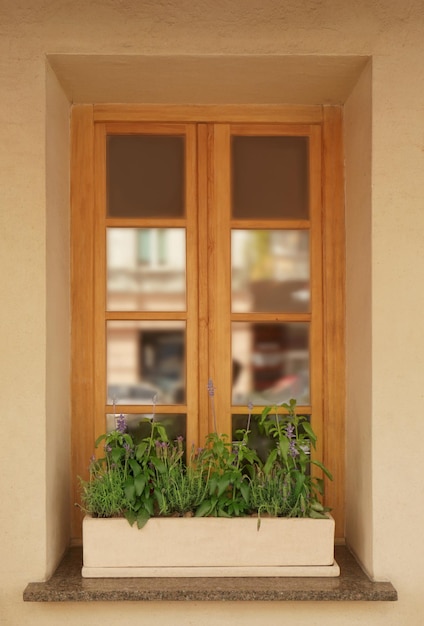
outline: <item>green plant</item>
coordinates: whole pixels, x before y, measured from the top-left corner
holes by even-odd
[[[325,517],[327,510],[321,503],[323,492],[323,478],[310,470],[314,465],[331,480],[331,473],[318,461],[311,458],[311,448],[315,448],[316,436],[306,416],[297,415],[295,399],[282,405],[283,413],[275,407],[265,407],[259,419],[260,429],[274,443],[264,463],[249,445],[251,406],[246,429],[237,431],[240,441],[230,441],[226,434],[217,434],[213,400],[214,387],[210,381],[209,386],[215,431],[207,436],[204,447],[196,451],[193,446],[186,461],[182,437],[170,442],[165,428],[153,418],[149,420],[150,428],[149,435],[136,444],[128,432],[124,415],[118,417],[116,431],[100,435],[96,442],[96,447],[103,446],[104,456],[91,461],[89,481],[81,480],[81,508],[95,517],[125,516],[131,525],[136,522],[140,529],[153,515],[183,515],[233,517],[256,514],[260,525],[261,515],[297,517]]]
[[[247,432],[242,442],[229,442],[227,435],[219,435],[215,433],[211,433],[207,436],[205,448],[201,451],[197,463],[207,467],[207,488],[205,498],[196,511],[196,516],[210,516],[231,517],[245,515],[249,510],[249,499],[250,487],[248,467],[252,467],[254,462],[259,462],[256,452],[248,447]]]
[[[311,458],[311,449],[316,447],[316,436],[307,418],[296,414],[296,401],[291,399],[288,404],[281,405],[288,413],[282,414],[277,412],[276,407],[265,407],[260,418],[260,424],[267,436],[274,438],[275,445],[262,468],[257,468],[251,483],[251,506],[260,513],[264,512],[274,515],[280,515],[292,517],[306,517],[323,518],[329,509],[324,508],[320,501],[324,488],[323,478],[312,473],[311,465],[317,466],[332,481],[332,475],[320,461]]]
[[[204,464],[198,462],[193,445],[192,447],[189,461],[185,465],[184,458],[183,437],[178,437],[175,443],[156,442],[157,454],[162,463],[155,465],[156,478],[154,491],[159,510],[159,514],[167,516],[173,515],[182,516],[191,516],[204,500],[207,489],[207,477],[205,476],[206,468]]]
[[[81,490],[82,507],[85,512],[98,517],[119,517],[124,515],[126,511],[131,508],[131,502],[126,498],[124,486],[126,478],[124,473],[120,467],[115,467],[109,464],[103,465],[103,464],[93,460],[90,466],[90,480],[86,481],[80,480]]]
[[[161,459],[156,456],[156,440],[168,442],[168,438],[164,427],[153,419],[149,420],[150,424],[150,434],[136,445],[131,435],[126,432],[127,428],[125,417],[120,415],[117,421],[117,427],[115,431],[103,434],[94,442],[97,449],[102,442],[105,456],[97,460],[93,458],[90,467],[90,477],[87,482],[80,479],[82,494],[82,509],[97,517],[125,516],[132,525],[135,521],[140,529],[155,512],[155,498],[154,489],[156,470],[161,468]],[[104,514],[105,507],[98,503],[110,499],[114,506],[113,513],[109,515]],[[110,484],[113,480],[113,487],[108,499],[104,493],[106,485]]]
[[[132,499],[128,496],[127,487],[131,474],[131,458],[134,452],[134,447],[132,439],[125,431],[123,425],[125,421],[123,417],[118,423],[118,430],[100,436],[96,442],[96,448],[103,440],[105,456],[98,459],[93,455],[90,461],[89,474],[89,480],[85,481],[80,478],[82,509],[86,512],[97,517],[113,517],[126,515],[128,511],[132,511],[133,505]]]

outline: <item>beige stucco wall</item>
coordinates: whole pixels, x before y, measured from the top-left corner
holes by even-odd
[[[372,436],[372,284],[372,233],[371,229],[372,197],[372,62],[370,61],[352,90],[344,106],[344,143],[346,182],[345,189],[346,215],[346,316],[346,368],[348,373],[346,429],[347,442],[346,451],[347,471],[346,501],[346,535],[350,544],[369,572],[373,574],[373,527]]]
[[[404,624],[416,626],[422,623],[424,542],[420,539],[424,505],[421,482],[421,449],[424,438],[424,340],[422,278],[424,271],[423,129],[424,109],[424,8],[421,0],[359,2],[274,0],[200,1],[81,0],[70,3],[59,0],[0,0],[0,283],[3,305],[0,311],[0,389],[2,429],[0,504],[0,624],[11,625],[148,623],[163,624],[255,624],[267,620],[305,624]],[[23,604],[21,597],[27,582],[42,579],[50,572],[66,543],[69,464],[69,296],[67,126],[70,100],[111,99],[121,92],[123,100],[174,101],[346,102],[348,342],[348,539],[370,572],[378,578],[391,578],[401,597],[396,604],[365,603],[147,604]],[[206,65],[202,55],[210,55],[208,81],[192,79]],[[94,82],[92,67],[103,67]],[[178,72],[165,73],[167,67],[179,68]],[[135,70],[139,80],[130,84]]]

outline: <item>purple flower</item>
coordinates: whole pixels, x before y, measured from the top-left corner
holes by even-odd
[[[214,431],[217,432],[217,424],[216,417],[214,400],[215,388],[212,379],[208,379],[208,392],[211,399],[212,400],[210,400],[212,413],[214,426]]]
[[[167,442],[159,442],[159,446],[157,449],[160,454],[160,456],[162,459],[166,459],[168,455],[168,447],[169,447]]]
[[[131,448],[130,444],[126,442],[123,443],[123,448],[125,449],[127,456],[131,456],[132,451]]]
[[[125,416],[121,413],[116,420],[116,430],[122,434],[124,434],[127,430],[127,425],[126,421]]]
[[[211,398],[214,397],[215,389],[212,378],[211,380],[210,378],[208,381],[208,391],[209,395]]]
[[[294,427],[292,423],[288,423],[286,429],[286,435],[289,439],[293,439],[295,435],[294,431]]]
[[[290,440],[289,451],[290,456],[293,458],[294,458],[300,455],[293,440]]]
[[[295,440],[295,431],[294,426],[292,423],[288,423],[286,427],[286,435],[289,440],[289,453],[292,458],[299,456],[299,452],[296,447]]]
[[[112,447],[108,444],[105,444],[104,449],[106,453],[107,451],[107,453],[112,451]]]

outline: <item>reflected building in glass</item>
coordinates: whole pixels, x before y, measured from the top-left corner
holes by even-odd
[[[107,311],[143,312],[184,311],[186,306],[186,253],[185,230],[181,228],[109,228],[107,232]],[[185,322],[177,320],[147,320],[108,320],[107,325],[107,375],[108,403],[131,404],[150,404],[156,395],[158,404],[177,404],[185,402]]]
[[[232,230],[232,313],[308,313],[310,309],[310,288],[309,233],[305,230],[250,230]],[[255,404],[283,403],[294,396],[300,403],[309,403],[309,324],[300,322],[266,322],[232,321],[233,392],[232,403],[236,405],[246,405],[250,400]]]

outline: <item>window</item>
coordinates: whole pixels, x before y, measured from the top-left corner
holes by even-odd
[[[189,445],[201,443],[214,426],[209,404],[208,379],[214,380],[218,432],[232,433],[247,421],[247,403],[252,402],[257,414],[265,404],[284,402],[295,396],[302,412],[310,415],[321,445],[316,455],[338,474],[338,485],[329,487],[326,497],[339,523],[339,535],[343,535],[343,486],[340,482],[343,453],[344,366],[343,353],[343,215],[339,109],[312,107],[305,118],[305,110],[244,108],[235,114],[224,107],[183,109],[162,107],[148,121],[144,107],[128,109],[82,106],[73,108],[72,196],[73,200],[73,420],[74,474],[84,475],[95,437],[108,427],[113,429],[115,412],[126,412],[135,431],[141,417],[154,411],[177,434],[183,433]]]

